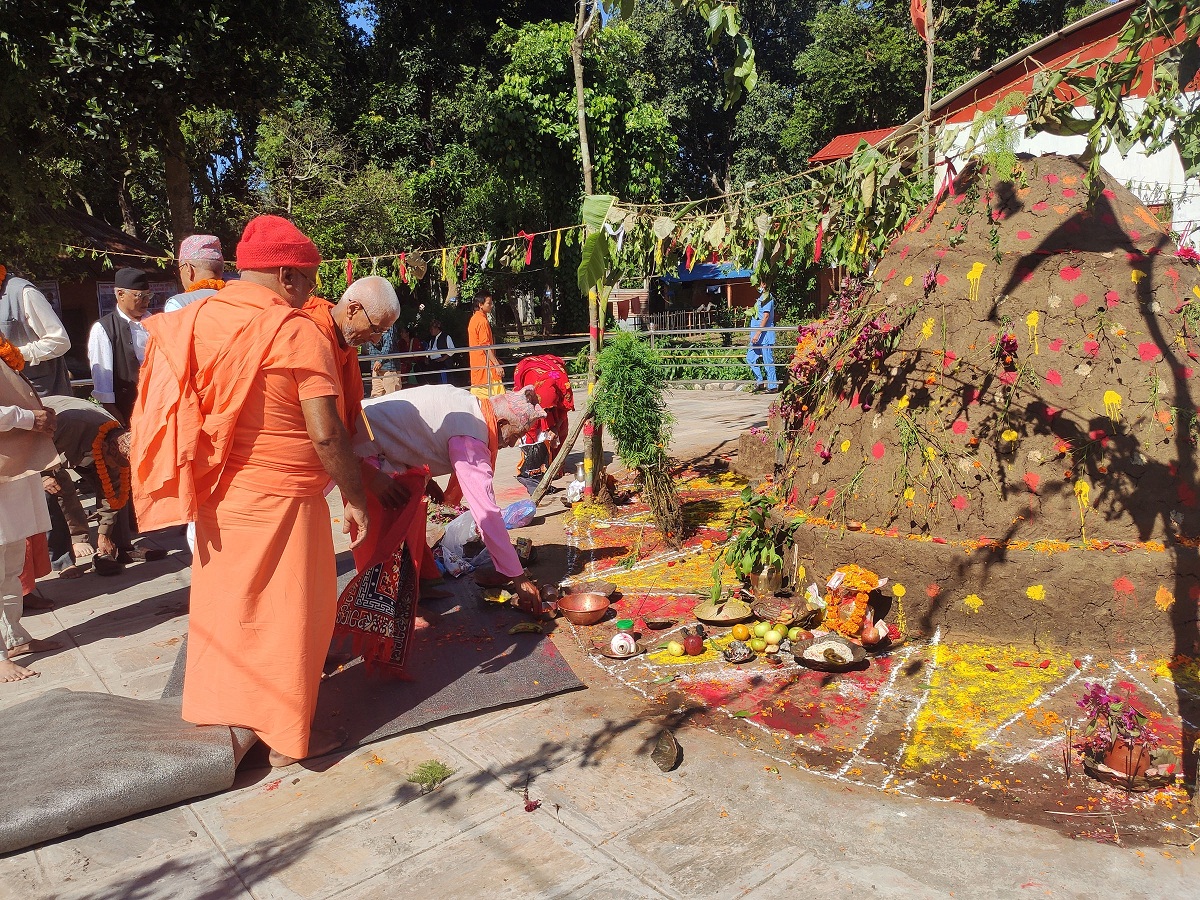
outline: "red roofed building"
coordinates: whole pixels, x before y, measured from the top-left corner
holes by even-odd
[[[953,141],[944,158],[936,160],[940,181],[964,168],[970,128],[977,114],[990,112],[1000,101],[1014,93],[1029,97],[1036,73],[1061,71],[1078,62],[1100,61],[1113,51],[1132,13],[1144,0],[1121,0],[1055,32],[994,65],[932,104],[933,118],[941,132],[954,131]],[[1124,158],[1114,146],[1102,156],[1102,166],[1132,191],[1175,230],[1183,233],[1200,228],[1200,179],[1186,177],[1182,160],[1173,145],[1150,156],[1137,144]],[[921,119],[920,115],[895,128],[837,136],[811,159],[816,162],[835,160],[852,154],[862,138],[874,147],[895,133],[902,142],[916,139]],[[1015,149],[1016,153],[1077,155],[1085,149],[1085,137],[1041,133],[1026,136],[1021,129]],[[1152,70],[1155,55],[1167,47],[1164,41],[1143,51],[1144,75],[1125,101],[1133,109],[1140,107],[1153,84]],[[1023,126],[1026,120],[1023,98],[1007,116],[1009,123]],[[1191,93],[1200,90],[1200,75],[1186,87]]]
[[[851,156],[855,151],[861,141],[865,141],[870,147],[874,147],[883,142],[896,131],[896,126],[888,128],[838,135],[831,140],[815,154],[810,157],[810,161],[815,162],[833,161]]]

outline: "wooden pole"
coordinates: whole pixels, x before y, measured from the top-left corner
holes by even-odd
[[[532,501],[537,505],[548,491],[553,481],[557,476],[577,441],[585,423],[589,422],[593,414],[592,405],[590,401],[583,415],[572,428],[563,444],[554,458],[549,465],[541,481],[531,496]]]
[[[597,492],[603,467],[602,446],[602,431],[590,418],[582,430],[585,437],[584,462],[585,496],[591,497]],[[590,411],[595,394],[597,375],[597,362],[600,345],[599,301],[597,289],[591,288],[588,295],[589,321],[589,354],[587,387],[588,407]]]
[[[934,61],[935,21],[936,15],[933,0],[926,0],[926,75],[923,100],[923,115],[921,133],[921,140],[923,145],[922,158],[923,171],[933,177],[933,129],[931,118],[932,97],[934,77]]]

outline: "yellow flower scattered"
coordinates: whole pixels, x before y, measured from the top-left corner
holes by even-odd
[[[1026,596],[1030,599],[1036,601],[1043,601],[1046,597],[1046,592],[1044,586],[1039,584],[1028,587],[1026,591]]]
[[[907,395],[905,395],[896,402],[896,407],[898,412],[906,409],[909,405],[909,399]]]
[[[892,592],[894,597],[901,598],[906,594],[906,588],[901,584],[898,583],[893,585]]]
[[[915,496],[915,490],[911,487],[906,488],[903,495],[905,500],[913,500]]]
[[[972,593],[966,596],[963,601],[965,607],[971,612],[977,612],[983,606],[983,600],[977,595]]]
[[[851,443],[849,440],[845,440],[840,444],[840,449],[842,453],[846,453],[850,449]]]
[[[1003,441],[1011,443],[1018,441],[1019,435],[1014,429],[1007,429],[1002,432],[1001,437]]]

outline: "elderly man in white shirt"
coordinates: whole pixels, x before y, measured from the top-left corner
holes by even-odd
[[[64,357],[72,346],[63,325],[47,298],[29,281],[10,274],[0,265],[0,333],[19,350],[26,363],[24,374],[41,397],[55,394],[70,395],[70,378]]]
[[[138,372],[145,356],[148,334],[142,322],[148,313],[152,294],[146,274],[138,269],[122,268],[114,275],[116,308],[93,325],[89,337],[88,351],[93,382],[93,397],[125,427],[129,427],[129,420],[137,395]]]

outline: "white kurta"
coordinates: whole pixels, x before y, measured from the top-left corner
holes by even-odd
[[[48,531],[50,527],[49,515],[40,475],[34,473],[8,482],[0,482],[0,545],[23,541],[26,537]],[[0,406],[0,433],[14,429],[30,430],[34,423],[34,413],[14,406]]]
[[[89,334],[88,352],[93,382],[93,396],[100,403],[115,403],[114,384],[114,367],[112,343],[100,322],[95,322]],[[140,363],[144,362],[146,348],[149,336],[148,332],[142,323],[131,319],[118,307],[117,314],[126,320],[131,330],[136,358]]]
[[[36,288],[28,287],[23,290],[22,297],[26,323],[31,331],[40,337],[18,348],[28,364],[33,365],[60,357],[69,351],[71,344],[64,327],[47,298]]]

